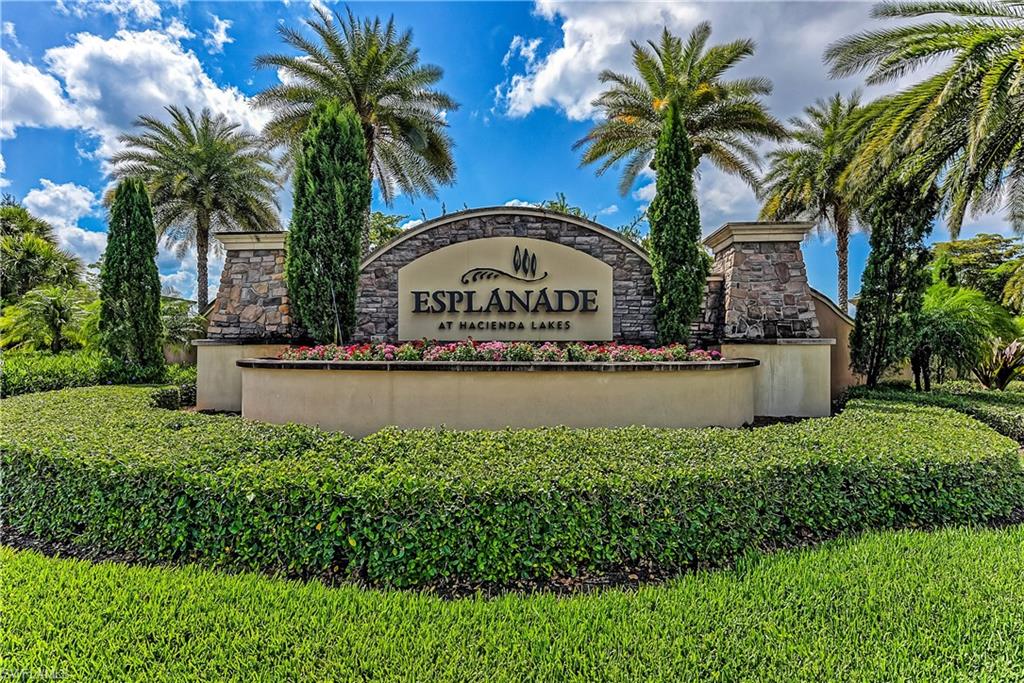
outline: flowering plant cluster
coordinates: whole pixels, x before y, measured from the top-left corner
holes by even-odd
[[[372,361],[506,361],[537,362],[610,362],[699,361],[718,360],[721,356],[718,351],[692,350],[681,344],[652,348],[636,345],[623,345],[615,343],[592,344],[579,342],[563,343],[546,342],[542,344],[521,342],[477,341],[469,339],[463,341],[444,343],[424,340],[400,344],[384,343],[367,344],[303,346],[285,349],[278,358],[285,360]]]

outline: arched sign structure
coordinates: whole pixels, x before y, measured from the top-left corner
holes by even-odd
[[[557,341],[583,340],[651,343],[655,337],[653,314],[654,297],[650,265],[643,250],[614,231],[584,219],[527,207],[494,207],[451,214],[414,227],[373,253],[363,262],[357,308],[357,335],[364,340],[457,339]]]

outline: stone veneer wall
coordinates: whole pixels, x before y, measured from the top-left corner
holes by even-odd
[[[554,214],[537,210],[510,211],[506,209],[492,212],[468,211],[466,217],[450,216],[446,222],[406,237],[370,260],[362,270],[357,311],[358,319],[356,336],[359,341],[396,340],[398,333],[398,269],[423,255],[454,243],[489,237],[518,237],[550,240],[579,250],[613,266],[613,337],[620,342],[650,344],[656,340],[653,311],[654,295],[650,264],[635,249],[600,228],[595,229],[584,227]]]
[[[820,336],[814,302],[811,295],[799,241],[737,241],[715,253],[712,273],[723,276],[722,327],[721,336],[723,340],[751,339],[816,338]]]
[[[284,272],[284,249],[280,247],[249,249],[232,249],[229,245],[218,293],[209,317],[207,338],[225,341],[286,340],[303,336],[293,323]]]
[[[651,344],[655,341],[653,285],[649,263],[636,250],[600,228],[589,228],[537,209],[499,210],[452,215],[446,223],[415,233],[372,258],[363,268],[357,311],[359,318],[357,336],[360,341],[394,340],[397,336],[397,274],[400,267],[426,253],[456,242],[494,236],[514,236],[553,240],[587,253],[612,265],[615,308],[613,331],[618,342]],[[693,341],[698,347],[740,340],[820,337],[818,322],[800,247],[805,228],[791,225],[728,224],[705,241],[716,253],[700,316],[693,324]],[[284,233],[254,235],[228,234],[219,237],[228,250],[219,291],[209,318],[208,339],[223,342],[278,342],[304,339],[304,332],[293,322],[284,274]]]

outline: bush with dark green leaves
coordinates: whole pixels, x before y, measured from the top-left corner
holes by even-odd
[[[691,324],[699,314],[710,263],[701,243],[701,229],[699,209],[694,189],[693,175],[695,166],[690,142],[676,103],[672,101],[667,111],[655,155],[657,171],[657,192],[648,211],[650,227],[650,254],[656,299],[655,318],[659,341],[663,344],[688,341]]]
[[[115,384],[149,384],[167,382],[177,387],[181,395],[181,405],[195,405],[196,366],[173,365],[144,367],[134,363],[118,362],[97,351],[84,350],[57,354],[38,352],[5,352],[0,359],[0,397],[78,387]]]
[[[1011,390],[1003,392],[985,389],[975,382],[957,380],[944,383],[931,392],[917,392],[910,390],[909,385],[888,384],[872,389],[857,387],[848,390],[846,399],[871,399],[945,408],[955,410],[977,419],[1002,434],[1024,445],[1024,392]]]
[[[980,522],[1007,517],[1024,498],[1024,472],[1015,443],[961,413],[897,401],[853,400],[839,416],[750,430],[574,429],[561,428],[483,432],[384,430],[360,440],[307,427],[268,425],[238,418],[153,409],[150,388],[106,387],[21,396],[0,403],[0,455],[5,463],[0,495],[6,525],[45,539],[76,542],[135,553],[144,558],[303,574],[359,575],[374,584],[406,586],[454,580],[496,582],[639,565],[673,568],[726,562],[750,550],[797,544],[862,530]]]
[[[111,357],[123,363],[143,367],[163,367],[162,345],[163,329],[160,316],[160,283],[157,265],[157,240],[151,204],[145,184],[139,178],[126,178],[119,183],[114,193],[110,213],[107,244],[100,272],[100,302],[99,327],[102,349]]]

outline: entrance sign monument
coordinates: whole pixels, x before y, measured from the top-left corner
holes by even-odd
[[[293,316],[284,275],[285,233],[230,233],[218,236],[227,251],[219,292],[210,313],[207,339],[198,340],[197,406],[202,409],[241,411],[243,416],[274,422],[303,422],[360,436],[385,426],[483,429],[563,425],[609,427],[643,424],[662,427],[741,426],[760,416],[820,416],[829,414],[836,354],[834,340],[821,338],[816,299],[821,296],[809,289],[800,243],[812,225],[805,223],[729,223],[704,240],[714,257],[701,313],[691,326],[691,341],[698,347],[720,350],[723,360],[637,363],[593,362],[532,362],[299,361],[277,359],[287,345],[311,343]],[[361,266],[354,336],[347,343],[478,340],[655,344],[653,273],[645,251],[619,234],[585,219],[530,207],[496,207],[452,213],[409,229],[368,256]]]

